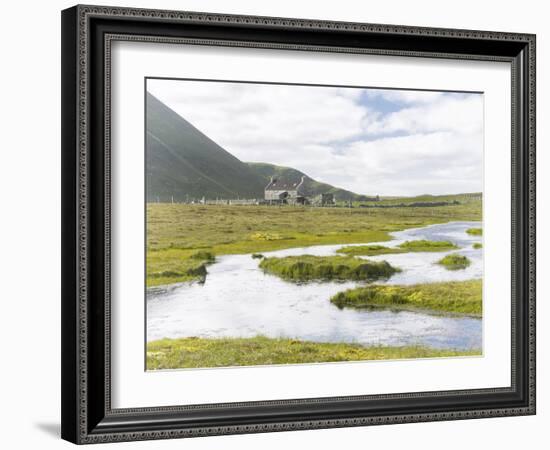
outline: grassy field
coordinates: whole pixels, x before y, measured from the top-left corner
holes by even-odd
[[[298,281],[325,280],[345,280],[372,281],[384,278],[388,278],[399,270],[385,261],[378,262],[370,261],[349,256],[320,256],[303,255],[299,256],[292,256],[280,258],[275,257],[263,259],[260,264],[260,268],[269,273],[280,277],[286,280]]]
[[[156,203],[147,203],[147,286],[162,285],[203,278],[201,266],[205,268],[210,261],[193,258],[199,252],[208,252],[214,255],[256,253],[287,248],[313,245],[381,242],[390,239],[389,232],[458,220],[481,220],[481,201],[472,200],[457,205],[437,207],[391,208],[386,209],[370,208],[335,208],[256,206],[199,205]]]
[[[456,202],[461,204],[476,203],[481,202],[481,195],[473,196],[470,194],[428,195],[422,195],[410,197],[381,197],[379,201],[375,202],[356,202],[356,204],[363,204],[380,207],[401,205],[420,204],[424,203],[429,204],[445,203],[452,204]]]
[[[354,308],[383,308],[430,311],[461,314],[478,317],[482,316],[482,280],[469,280],[467,281],[431,283],[402,286],[373,285],[352,289],[336,294],[331,298],[331,302],[341,308],[347,307]]]
[[[336,252],[352,256],[371,256],[387,254],[391,254],[415,252],[433,252],[446,251],[458,248],[456,245],[448,241],[439,241],[417,240],[415,241],[407,241],[396,247],[388,247],[380,245],[351,246],[341,248]]]
[[[446,256],[437,262],[437,264],[443,265],[446,269],[451,270],[459,270],[464,269],[470,265],[471,261],[465,256],[455,254],[451,254]]]
[[[376,346],[366,347],[356,344],[306,342],[289,339],[274,339],[260,336],[252,338],[226,338],[212,339],[196,338],[164,339],[148,343],[147,348],[147,370],[166,369],[243,366],[327,362],[373,360],[430,358],[481,355],[481,350],[460,351],[450,350],[440,350],[417,346],[395,347]]]

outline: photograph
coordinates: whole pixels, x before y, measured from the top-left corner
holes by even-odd
[[[166,370],[438,358],[483,358],[483,228],[484,92],[447,91],[280,83],[260,81],[145,78],[145,292],[146,322],[145,365],[147,371]]]
[[[400,0],[399,8],[374,4],[365,9],[337,4],[271,6],[251,2],[248,10],[210,0],[208,7],[177,4],[147,5],[63,5],[57,29],[51,20],[40,36],[56,38],[62,70],[48,78],[46,109],[58,104],[60,114],[36,112],[37,137],[57,130],[61,158],[49,158],[58,168],[27,162],[7,166],[39,172],[53,182],[60,173],[60,216],[37,223],[60,225],[61,231],[45,243],[60,241],[61,265],[50,262],[36,266],[60,270],[60,279],[39,270],[36,276],[55,280],[60,290],[60,309],[40,301],[31,315],[28,301],[10,302],[25,307],[9,317],[42,322],[60,341],[26,340],[19,321],[10,333],[27,344],[16,348],[29,361],[11,364],[17,377],[40,369],[54,381],[61,398],[52,410],[63,440],[77,444],[132,442],[147,447],[147,441],[211,437],[214,446],[230,440],[241,449],[246,438],[253,448],[299,448],[324,433],[317,441],[328,448],[365,439],[377,447],[440,447],[441,441],[464,450],[473,442],[516,449],[536,440],[545,417],[537,416],[537,311],[536,172],[537,65],[544,20],[529,7],[496,17],[491,6],[460,7],[445,15],[434,1],[428,8]],[[23,239],[8,239],[21,257],[14,266],[29,283],[28,253],[19,248],[37,234],[36,208],[52,211],[51,196],[31,184],[26,195],[6,196],[35,217],[4,221],[24,230]],[[17,70],[21,83],[6,83],[14,97],[13,116],[27,119],[7,135],[9,141],[29,135],[28,104],[18,95],[33,83]],[[22,350],[43,342],[43,363]],[[11,169],[18,182],[38,177]],[[22,292],[25,281],[7,283]],[[52,357],[52,344],[60,346],[59,358]],[[36,54],[36,43],[20,54]],[[51,251],[37,253],[51,259]]]

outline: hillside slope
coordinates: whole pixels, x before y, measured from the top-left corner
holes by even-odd
[[[170,201],[173,195],[174,201],[183,201],[203,198],[235,198],[239,197],[256,198],[263,195],[264,179],[244,163],[232,155],[148,92],[147,97],[146,151],[147,177],[147,201]]]
[[[173,199],[176,203],[203,199],[233,199],[237,198],[262,199],[264,195],[264,189],[272,175],[289,182],[299,182],[305,176],[304,188],[306,196],[313,196],[323,193],[333,193],[337,200],[350,200],[365,201],[366,197],[316,181],[299,170],[266,163],[244,163],[223,148],[148,92],[147,96],[146,137],[146,194],[148,202],[168,202]]]

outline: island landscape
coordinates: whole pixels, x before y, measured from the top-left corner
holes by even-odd
[[[482,356],[482,322],[483,238],[481,190],[455,192],[460,188],[449,182],[449,193],[439,188],[409,195],[388,192],[370,179],[367,164],[362,183],[361,172],[346,181],[345,168],[331,178],[330,172],[311,164],[311,174],[307,162],[298,167],[282,164],[275,152],[264,160],[239,158],[204,129],[159,98],[170,89],[155,89],[151,79],[146,99],[146,267],[147,337],[146,364],[147,370],[454,357]],[[427,169],[423,177],[453,180],[452,161],[441,159],[442,168]],[[395,101],[400,110],[383,111],[388,116],[419,105]],[[441,97],[434,101],[469,102],[467,97]],[[334,145],[349,149],[350,143],[336,137]],[[368,108],[366,93],[353,103]],[[219,134],[232,148],[231,133]],[[186,80],[171,80],[171,85],[186,85]],[[235,96],[248,94],[246,83]],[[249,117],[250,127],[255,125],[255,116]],[[397,139],[400,133],[380,138]],[[382,109],[380,99],[371,101]],[[269,108],[270,102],[256,106]]]

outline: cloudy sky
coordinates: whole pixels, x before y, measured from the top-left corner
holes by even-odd
[[[241,161],[264,162],[296,168],[315,179],[362,194],[406,195],[478,192],[482,190],[483,133],[483,94],[395,90],[212,82],[176,80],[148,80],[146,89]]]

